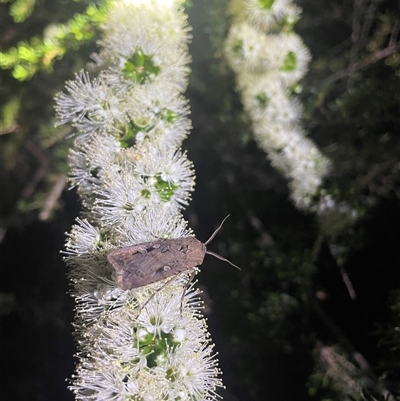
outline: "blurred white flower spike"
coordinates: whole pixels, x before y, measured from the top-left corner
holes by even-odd
[[[191,127],[188,103],[182,93],[186,89],[189,70],[188,40],[190,28],[180,0],[116,0],[103,27],[101,50],[93,59],[100,72],[94,79],[86,72],[77,73],[76,79],[67,83],[65,92],[56,96],[56,108],[59,124],[72,123],[76,130],[76,140],[69,157],[71,185],[77,187],[83,206],[82,217],[71,230],[66,246],[66,259],[71,269],[70,276],[74,286],[73,294],[76,301],[76,329],[79,345],[77,368],[71,386],[77,400],[192,400],[213,400],[219,398],[216,392],[222,385],[219,371],[205,321],[200,312],[199,292],[191,285],[182,298],[189,274],[181,275],[159,290],[161,282],[124,290],[117,285],[115,272],[106,257],[114,249],[153,241],[177,239],[192,235],[181,215],[182,208],[187,205],[194,187],[194,172],[192,164],[180,148]]]
[[[301,10],[290,0],[231,0],[229,8],[232,19],[232,24],[224,44],[225,54],[229,65],[236,74],[237,88],[241,92],[243,105],[251,118],[255,138],[259,145],[267,154],[273,165],[288,179],[293,201],[299,209],[310,210],[314,207],[313,202],[323,180],[329,171],[329,162],[321,153],[313,142],[307,138],[300,125],[302,110],[300,104],[293,97],[292,92],[299,89],[298,82],[306,73],[310,59],[310,53],[298,35],[294,33],[292,28],[300,16]]]

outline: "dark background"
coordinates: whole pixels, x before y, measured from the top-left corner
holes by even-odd
[[[207,255],[198,279],[204,292],[205,310],[227,389],[220,392],[226,400],[306,401],[311,400],[384,400],[385,394],[400,395],[400,250],[399,151],[400,57],[398,52],[399,10],[395,1],[299,1],[304,15],[295,27],[314,56],[309,73],[303,81],[300,97],[305,107],[304,126],[320,149],[332,160],[333,169],[322,188],[358,211],[360,217],[334,237],[325,236],[314,215],[296,210],[290,200],[286,181],[271,166],[252,138],[250,122],[234,89],[234,78],[221,52],[221,44],[228,27],[225,0],[196,1],[186,9],[193,29],[191,77],[187,95],[190,100],[194,130],[183,144],[196,169],[196,189],[184,214],[200,240],[205,241],[227,214],[232,214],[209,248],[241,266],[241,272]],[[41,212],[55,184],[67,171],[66,156],[72,142],[66,131],[53,129],[53,96],[89,59],[99,34],[95,26],[92,36],[77,45],[66,42],[66,55],[55,60],[51,70],[39,69],[29,80],[14,79],[11,68],[2,71],[1,107],[3,111],[11,97],[19,99],[20,109],[9,127],[4,122],[0,138],[1,153],[0,346],[2,366],[0,395],[3,400],[73,400],[66,381],[73,373],[75,347],[72,334],[73,302],[68,294],[69,286],[60,250],[64,247],[65,235],[79,214],[79,201],[74,190],[60,192],[49,216],[44,218]],[[53,1],[38,1],[30,17],[19,24],[9,16],[12,3],[0,4],[2,52],[42,32],[52,22],[64,22],[87,7],[85,2]],[[350,294],[352,287],[357,295],[354,300]],[[60,139],[49,143],[57,134]]]

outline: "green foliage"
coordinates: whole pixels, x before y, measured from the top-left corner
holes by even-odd
[[[12,69],[12,76],[19,81],[24,81],[31,78],[39,71],[44,71],[51,72],[53,67],[54,61],[63,57],[68,49],[72,49],[76,50],[83,44],[93,39],[97,28],[104,20],[107,8],[107,1],[104,6],[98,7],[94,4],[89,5],[83,13],[75,15],[65,23],[61,24],[51,24],[47,26],[43,33],[42,37],[34,36],[28,41],[20,41],[18,45],[0,53],[0,69]],[[23,22],[28,15],[24,15],[24,19],[20,13],[16,19],[15,14],[13,14],[15,22]],[[10,14],[14,11],[11,7]],[[17,2],[12,5],[18,4],[21,2]]]
[[[36,0],[14,0],[13,2],[12,0],[12,4],[10,7],[10,14],[13,18],[15,23],[19,23],[25,21],[32,13],[36,4]]]
[[[1,111],[2,115],[1,114],[0,127],[0,133],[13,131],[16,119],[18,115],[20,106],[20,100],[16,97],[11,97],[4,105]]]
[[[35,216],[46,221],[59,207],[59,200],[66,183],[67,161],[69,142],[66,138],[71,132],[70,128],[55,129],[52,124],[53,114],[53,95],[57,90],[61,90],[64,80],[75,71],[80,69],[85,61],[77,55],[80,50],[84,49],[85,55],[96,39],[99,24],[103,21],[107,7],[107,1],[97,5],[93,2],[85,6],[82,1],[49,3],[15,1],[1,4],[5,23],[0,63],[3,70],[0,129],[0,158],[3,167],[1,185],[4,194],[0,215],[4,229],[13,225],[18,215]]]

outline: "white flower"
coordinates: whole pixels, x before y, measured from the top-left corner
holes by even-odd
[[[161,333],[170,334],[180,319],[180,299],[175,294],[171,294],[169,288],[168,290],[158,292],[150,302],[146,305],[138,317],[137,324],[145,328],[147,332],[153,335],[160,335]]]
[[[192,163],[188,161],[185,155],[173,148],[163,151],[155,146],[151,147],[147,145],[142,147],[140,156],[138,156],[134,166],[134,171],[143,179],[151,183],[160,197],[161,201],[167,202],[172,200],[178,204],[183,205],[187,204],[188,195],[194,189],[193,171],[193,167]]]
[[[228,35],[225,42],[225,54],[232,69],[237,72],[245,71],[256,72],[262,72],[267,70],[268,64],[266,48],[268,45],[267,37],[261,32],[248,23],[242,22],[243,23],[233,24],[229,31]]]
[[[72,227],[71,231],[68,235],[68,240],[66,246],[68,254],[78,256],[86,254],[90,254],[97,251],[99,246],[101,243],[101,238],[100,234],[99,229],[91,224],[86,220],[82,220],[78,218],[77,220],[77,224]]]
[[[242,0],[245,14],[250,21],[265,30],[277,28],[281,25],[287,24],[292,25],[298,18],[301,10],[296,6],[292,4],[291,0]]]
[[[211,350],[209,346],[203,345],[196,353],[190,352],[190,350],[183,347],[176,353],[172,355],[171,365],[177,367],[176,372],[177,379],[182,379],[189,397],[201,400],[205,394],[215,397],[217,396],[216,389],[221,386],[221,382],[217,376],[218,372],[216,369],[216,362],[214,358],[211,354]],[[181,383],[177,380],[179,385]]]
[[[136,137],[137,141],[147,140],[157,144],[158,147],[168,148],[172,146],[180,146],[183,139],[187,136],[187,132],[191,127],[190,121],[187,117],[188,111],[187,101],[179,93],[172,90],[167,92],[164,88],[158,85],[145,86],[139,85],[135,87],[131,99],[131,103],[127,113],[128,123],[131,129],[139,133]]]
[[[135,219],[127,220],[125,226],[116,226],[113,238],[115,244],[120,246],[124,246],[132,244],[153,241],[162,238],[175,238],[186,237],[192,234],[191,230],[186,228],[187,223],[182,216],[177,210],[172,210],[159,204],[150,204],[142,212],[135,215]]]
[[[105,170],[115,159],[119,153],[121,148],[119,142],[110,135],[99,134],[95,133],[86,142],[80,142],[76,149],[71,149],[69,156],[69,163],[71,167],[70,176],[72,187],[78,186],[79,191],[83,195],[89,194],[93,191],[93,187],[98,187],[101,183],[101,179]],[[98,149],[102,149],[101,153]]]
[[[182,342],[186,337],[186,330],[185,330],[182,328],[176,328],[173,332],[174,336],[174,340],[177,342]]]
[[[304,76],[307,71],[309,62],[311,57],[309,52],[298,35],[285,33],[265,35],[263,32],[259,31],[247,23],[240,23],[232,26],[228,34],[225,44],[225,54],[232,69],[238,73],[238,85],[241,89],[245,88],[248,84],[261,78],[260,74],[270,74],[269,79],[273,80],[280,79],[287,86],[293,85]]]
[[[173,149],[165,152],[147,146],[142,148],[140,153],[132,163],[125,163],[119,168],[107,169],[104,173],[101,186],[96,190],[97,198],[94,210],[100,215],[103,222],[108,226],[116,225],[124,227],[135,222],[138,214],[142,214],[144,210],[152,204],[163,204],[174,209],[178,208],[186,202],[193,187],[193,174],[190,162],[182,155]]]
[[[271,48],[275,49],[274,53],[269,55],[274,61],[274,66],[284,82],[289,86],[294,84],[304,76],[308,69],[308,65],[311,58],[310,53],[299,36],[293,33],[282,33],[272,37],[272,41]]]
[[[87,73],[82,72],[77,74],[74,81],[70,81],[66,83],[67,94],[61,93],[56,96],[56,109],[60,125],[71,121],[77,127],[81,134],[80,139],[85,140],[95,131],[101,132],[110,131],[122,121],[124,120],[124,111],[120,109],[123,104],[120,92],[108,84],[104,75],[100,75],[98,79],[91,81]]]
[[[289,184],[292,191],[292,197],[297,207],[301,209],[307,209],[311,206],[312,199],[322,182],[323,178],[328,174],[330,165],[329,161],[321,154],[312,141],[306,138],[300,127],[296,125],[286,125],[281,123],[271,124],[263,121],[260,123],[255,124],[255,132],[257,140],[262,148],[266,151],[273,166],[279,170],[289,181]]]
[[[184,90],[187,83],[186,77],[189,71],[187,66],[189,59],[187,52],[188,30],[186,22],[186,17],[179,9],[178,13],[175,7],[167,7],[159,1],[150,1],[140,5],[117,3],[113,8],[104,26],[105,34],[101,42],[103,50],[97,62],[106,65],[110,60],[114,63],[112,70],[122,85],[141,83],[157,83],[167,88]],[[117,86],[119,82],[114,82]]]
[[[258,79],[248,80],[248,83],[242,93],[242,97],[245,108],[255,122],[262,121],[266,125],[275,125],[279,124],[290,125],[295,124],[300,118],[302,114],[302,109],[299,102],[289,95],[289,91],[282,83],[277,75],[265,74]]]

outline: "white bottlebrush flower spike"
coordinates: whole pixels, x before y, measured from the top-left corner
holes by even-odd
[[[192,287],[185,291],[188,275],[180,276],[161,289],[163,282],[125,291],[116,285],[114,270],[107,261],[107,254],[114,248],[166,238],[177,238],[192,235],[179,211],[188,203],[194,184],[193,165],[179,149],[191,126],[188,105],[182,94],[187,85],[189,28],[180,0],[116,0],[103,27],[102,51],[92,58],[100,71],[95,79],[85,72],[77,74],[75,80],[67,83],[66,92],[56,96],[59,124],[72,123],[76,128],[76,141],[69,158],[71,184],[77,187],[83,203],[82,215],[70,232],[66,251],[76,304],[76,328],[79,344],[78,363],[71,387],[77,400],[156,400],[212,400],[217,398],[216,389],[221,386],[220,375],[205,322],[201,314],[197,291]]]
[[[236,74],[237,87],[241,93],[244,107],[251,118],[256,141],[267,154],[273,164],[289,181],[292,199],[297,207],[304,210],[310,210],[321,184],[329,169],[329,163],[311,140],[307,138],[300,124],[302,108],[290,93],[306,72],[310,57],[309,52],[299,37],[291,29],[299,17],[301,11],[289,0],[231,0],[230,7],[232,22],[225,44],[225,54],[229,64]]]

